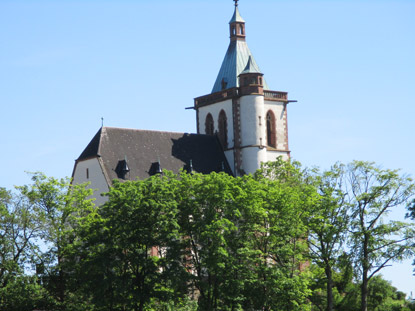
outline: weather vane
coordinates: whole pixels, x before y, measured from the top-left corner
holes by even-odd
[[[233,0],[235,3],[235,7],[239,6],[238,5],[238,1],[240,0]]]

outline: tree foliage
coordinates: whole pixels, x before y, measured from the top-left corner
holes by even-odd
[[[58,309],[64,303],[65,283],[61,269],[61,261],[63,257],[63,250],[68,243],[64,239],[67,230],[73,230],[69,221],[72,211],[77,210],[91,201],[87,197],[93,193],[82,186],[70,186],[69,181],[64,179],[49,178],[40,173],[33,173],[31,185],[17,187],[15,192],[0,189],[0,237],[2,246],[0,250],[0,305],[2,310]],[[15,295],[21,298],[16,299]]]
[[[293,189],[264,178],[259,181],[250,176],[235,178],[225,174],[213,173],[209,175],[183,173],[176,175],[166,172],[161,176],[157,176],[144,180],[116,182],[108,194],[108,202],[91,214],[79,219],[78,241],[74,241],[72,262],[77,263],[78,288],[99,311],[109,306],[113,309],[146,310],[155,305],[163,306],[170,302],[177,308],[189,295],[198,301],[198,310],[273,310],[277,309],[306,310],[308,305],[308,275],[299,273],[299,268],[303,260],[304,244],[301,240],[305,234],[300,215],[295,209],[302,205]]]
[[[360,279],[360,310],[366,311],[368,307],[368,286],[371,279],[391,262],[403,260],[412,256],[414,249],[414,224],[406,222],[388,219],[390,212],[400,206],[406,205],[412,201],[415,193],[415,187],[411,178],[401,175],[395,170],[383,169],[369,162],[355,161],[347,165],[338,164],[329,171],[317,175],[314,179],[322,196],[319,204],[313,212],[309,224],[310,233],[309,238],[310,254],[315,262],[324,268],[327,280],[327,310],[333,310],[334,306],[333,288],[333,270],[336,258],[343,252],[342,244],[347,243],[349,250],[347,256],[354,264],[355,279]]]
[[[403,260],[412,256],[415,243],[414,224],[400,221],[387,220],[387,217],[394,208],[410,203],[415,194],[415,186],[409,177],[399,175],[399,171],[383,169],[376,166],[372,163],[356,161],[348,165],[346,173],[346,187],[349,198],[351,222],[351,226],[349,243],[356,268],[361,277],[361,296],[362,300],[361,311],[367,311],[368,283],[374,276],[391,262]]]
[[[33,175],[32,184],[9,191],[0,187],[0,310],[70,310],[74,311],[121,310],[338,310],[412,310],[414,306],[405,300],[405,296],[376,274],[393,261],[411,256],[413,249],[413,224],[388,220],[387,215],[398,206],[408,204],[411,212],[414,189],[412,180],[396,171],[385,170],[366,162],[354,162],[348,165],[337,164],[325,172],[304,169],[296,162],[278,161],[265,164],[256,174],[236,178],[223,173],[199,174],[165,172],[144,180],[115,182],[107,195],[107,203],[96,207],[85,185],[72,186],[68,180],[49,178],[37,172]]]

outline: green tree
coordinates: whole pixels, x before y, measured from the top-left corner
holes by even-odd
[[[256,179],[251,176],[236,178],[223,173],[206,175],[181,173],[176,175],[164,171],[164,176],[156,176],[145,180],[129,182],[116,182],[108,194],[108,203],[75,220],[74,240],[69,248],[72,252],[65,261],[74,273],[71,289],[93,305],[96,310],[140,310],[193,308],[186,301],[187,295],[198,300],[198,310],[255,310],[259,308],[266,310],[307,310],[309,306],[308,297],[308,272],[300,273],[300,267],[304,261],[305,245],[304,237],[306,229],[302,221],[304,211],[300,208],[309,201],[307,193],[298,190],[302,187],[300,180],[272,181],[263,177]],[[293,188],[295,182],[299,187]]]
[[[371,311],[409,311],[410,310],[411,303],[405,299],[405,293],[399,291],[391,285],[389,281],[384,280],[381,275],[374,275],[369,282],[368,287],[367,308]],[[347,293],[336,307],[336,310],[343,311],[352,311],[360,309],[361,297],[361,290],[360,292],[361,283],[353,283],[353,282],[348,285],[349,288]]]
[[[240,310],[243,301],[244,279],[251,272],[246,269],[246,257],[249,250],[243,248],[246,243],[245,232],[242,228],[242,209],[247,205],[251,204],[253,198],[248,196],[240,179],[234,178],[224,173],[220,174],[212,173],[208,175],[182,173],[179,177],[180,181],[179,198],[178,202],[180,209],[179,219],[183,241],[183,249],[185,253],[185,264],[191,277],[192,287],[197,291],[199,310]]]
[[[67,220],[74,210],[90,201],[85,198],[92,193],[83,186],[71,187],[68,180],[64,179],[60,180],[49,178],[40,173],[33,173],[32,178],[32,184],[18,187],[13,192],[0,189],[0,237],[2,245],[0,252],[0,276],[1,300],[3,304],[3,308],[16,310],[20,308],[28,308],[20,306],[38,305],[39,300],[47,300],[49,306],[53,300],[53,309],[58,309],[63,305],[65,285],[62,267],[63,250],[67,244],[63,239],[64,232],[70,228]],[[45,297],[46,292],[50,297],[43,299],[38,297]],[[24,298],[13,297],[13,293]],[[35,272],[37,276],[33,276]]]
[[[41,224],[40,232],[37,243],[42,245],[42,251],[34,254],[32,260],[36,267],[36,272],[43,285],[57,301],[63,307],[66,303],[66,280],[68,273],[65,272],[63,267],[66,247],[69,245],[67,240],[68,236],[68,232],[73,232],[74,223],[70,222],[74,215],[88,213],[93,206],[92,199],[87,198],[92,194],[92,190],[86,189],[85,185],[72,186],[67,178],[59,179],[48,177],[39,172],[32,174],[32,184],[23,186],[17,188],[26,199],[28,203],[36,212],[40,220]]]
[[[33,205],[30,204],[25,196],[20,193],[13,193],[3,188],[0,188],[0,310],[30,310],[36,307],[50,307],[53,303],[47,292],[43,287],[36,283],[36,278],[24,276],[26,271],[29,268],[33,258],[39,251],[36,241],[42,234],[42,223],[41,218]]]
[[[254,249],[260,253],[261,262],[256,263],[259,273],[256,283],[260,285],[257,291],[253,291],[257,297],[262,299],[255,309],[260,308],[262,303],[264,310],[305,310],[309,309],[308,297],[311,293],[309,289],[309,273],[307,268],[309,264],[306,257],[307,251],[307,230],[306,221],[313,206],[319,197],[314,186],[307,181],[307,177],[298,162],[290,163],[281,159],[277,161],[264,164],[254,177],[260,183],[264,195],[262,209],[262,216],[257,219],[258,230],[254,231],[252,241],[255,241]]]
[[[317,171],[313,172],[312,180],[320,195],[319,200],[311,207],[310,216],[307,220],[308,232],[308,241],[310,259],[316,264],[324,270],[326,281],[326,310],[330,311],[334,310],[335,301],[333,291],[334,281],[333,270],[336,264],[338,258],[343,252],[343,244],[347,237],[349,222],[349,206],[345,201],[345,194],[342,189],[344,174],[344,165],[335,165],[328,171],[321,173]]]
[[[390,282],[383,279],[381,275],[375,275],[370,281],[368,285],[368,310],[381,311],[400,311],[409,310],[407,306],[407,302],[405,300],[405,293],[399,291],[394,287],[392,286]]]
[[[368,162],[354,161],[347,166],[345,185],[351,210],[351,220],[349,245],[354,262],[360,274],[361,280],[361,310],[366,311],[368,306],[368,288],[369,282],[374,276],[391,262],[408,258],[413,254],[414,236],[414,225],[406,222],[388,220],[387,217],[394,208],[409,203],[414,198],[415,186],[409,177],[399,175],[398,171],[383,169]]]
[[[0,309],[6,311],[16,311],[41,310],[56,310],[57,305],[55,300],[44,287],[40,284],[38,279],[33,276],[19,275],[9,281],[5,287],[0,288]]]
[[[182,265],[181,261],[179,228],[176,220],[177,208],[175,188],[175,179],[168,174],[163,177],[155,176],[146,180],[128,181],[123,183],[115,181],[108,194],[108,202],[95,211],[78,220],[77,233],[77,239],[74,243],[71,259],[71,263],[76,266],[78,284],[82,289],[82,293],[87,297],[90,293],[90,300],[98,310],[143,310],[149,306],[168,301],[179,301],[186,293],[187,285],[185,280],[186,272]]]
[[[13,194],[1,187],[0,192],[0,239],[1,243],[0,254],[0,287],[5,287],[16,275],[20,275],[24,273],[25,266],[38,251],[36,239],[40,237],[42,233],[42,221],[37,210],[30,203],[24,195],[20,194]]]

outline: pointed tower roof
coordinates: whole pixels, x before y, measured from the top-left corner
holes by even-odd
[[[252,55],[251,57],[250,55],[247,64],[245,68],[241,73],[241,74],[254,73],[261,73],[261,72],[258,67],[253,61]]]
[[[238,75],[244,71],[248,64],[250,58],[250,68],[254,68],[260,72],[259,68],[245,40],[245,22],[239,12],[238,6],[236,0],[234,13],[230,22],[230,43],[212,90],[212,93],[218,92],[224,89],[224,84],[228,88],[239,87]],[[267,90],[269,89],[267,84],[264,80],[264,89]]]
[[[236,22],[242,22],[244,23],[245,21],[241,16],[239,12],[238,6],[236,4],[234,13],[229,23],[230,24]]]

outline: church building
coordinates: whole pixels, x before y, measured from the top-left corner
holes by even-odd
[[[161,172],[163,168],[177,173],[181,169],[203,173],[217,172],[222,171],[235,176],[252,173],[260,168],[261,162],[274,161],[280,156],[287,160],[290,155],[288,140],[287,104],[293,101],[288,100],[287,93],[270,90],[261,71],[246,42],[246,31],[245,22],[239,13],[238,0],[234,0],[235,6],[234,13],[229,23],[230,42],[211,93],[194,99],[193,108],[196,112],[197,133],[193,134],[104,127],[100,128],[76,161],[72,176],[74,184],[90,182],[90,187],[99,191],[95,194],[99,205],[106,200],[99,194],[108,191],[113,179],[128,180],[143,179]]]

